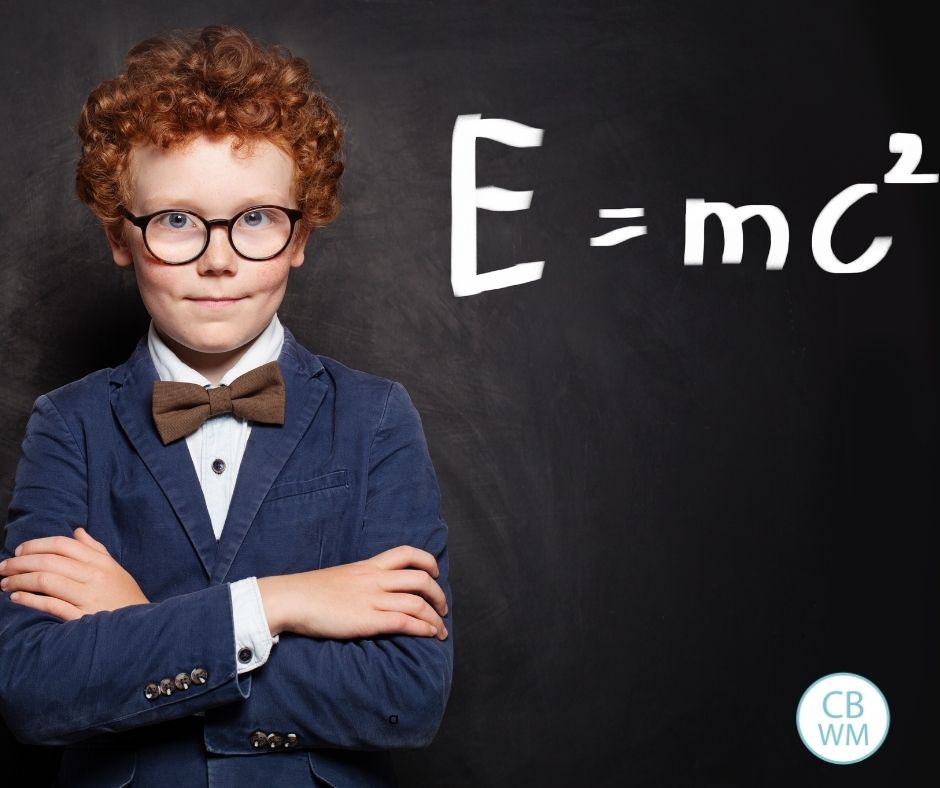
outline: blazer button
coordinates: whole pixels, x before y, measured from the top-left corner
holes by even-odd
[[[253,656],[253,653],[251,649],[246,646],[238,651],[237,657],[240,662],[245,663],[250,662]]]
[[[153,700],[160,696],[161,692],[161,689],[159,685],[153,682],[150,682],[145,686],[144,691],[145,697],[149,700]]]
[[[182,672],[175,677],[174,682],[176,688],[180,690],[187,690],[190,686],[191,682],[189,674]]]
[[[268,734],[267,739],[268,747],[272,749],[278,749],[282,745],[284,741],[284,737],[276,732],[271,732],[273,733]]]
[[[190,677],[193,684],[201,685],[206,683],[208,679],[208,673],[206,669],[201,667],[197,667],[191,672]]]
[[[258,749],[267,746],[267,735],[264,731],[258,730],[250,736],[250,742],[253,748]]]
[[[287,749],[296,747],[298,743],[298,736],[294,733],[289,733],[286,737],[283,745],[284,749]]]
[[[169,678],[165,678],[160,681],[159,688],[161,694],[168,696],[172,695],[175,688],[173,680]]]

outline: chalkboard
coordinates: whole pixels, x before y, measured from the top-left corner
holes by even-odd
[[[932,28],[903,4],[694,2],[214,2],[134,4],[90,1],[79,4],[6,3],[0,35],[4,81],[0,287],[3,361],[0,466],[6,508],[27,416],[37,395],[126,357],[148,324],[131,276],[112,264],[104,236],[73,193],[77,115],[89,90],[118,71],[129,46],[160,31],[228,22],[306,58],[340,113],[346,134],[341,216],[309,242],[307,261],[293,276],[280,318],[313,351],[404,383],[422,416],[448,522],[456,656],[453,688],[443,725],[431,747],[394,756],[403,786],[755,786],[906,784],[931,767],[937,680],[937,519],[938,365],[937,182],[886,179],[904,147],[923,146],[912,175],[940,171]],[[802,694],[819,678],[841,672],[863,675],[880,689],[891,712],[884,745],[859,764],[841,766],[818,759],[802,741],[795,719]],[[730,231],[715,215],[696,223],[696,202],[775,207],[789,231],[784,262],[762,215],[743,222],[740,262],[722,261]],[[532,193],[511,212],[470,206],[477,233],[452,212],[459,169],[474,176],[471,186]],[[542,262],[531,281],[458,295],[452,282],[458,256],[478,277],[522,263]],[[477,134],[474,116],[527,126],[538,143],[518,146]],[[20,745],[7,733],[5,761],[34,768],[39,785],[57,751]],[[839,269],[888,236],[891,248],[864,272]],[[455,153],[455,129],[461,116],[471,144]],[[609,245],[590,241],[622,227],[637,228]],[[855,183],[842,208],[823,211]],[[702,227],[701,262],[691,241]]]

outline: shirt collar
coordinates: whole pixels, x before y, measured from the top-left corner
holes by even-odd
[[[284,338],[284,329],[276,313],[269,324],[256,338],[238,361],[221,379],[220,385],[228,385],[240,375],[266,363],[277,360],[280,354]],[[207,378],[181,361],[175,353],[169,348],[156,331],[152,319],[148,331],[147,345],[155,368],[161,380],[168,381],[193,383],[206,387],[213,385]]]

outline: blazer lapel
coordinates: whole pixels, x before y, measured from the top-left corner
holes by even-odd
[[[300,346],[289,330],[285,328],[284,343],[278,360],[285,383],[286,396],[284,425],[253,424],[239,472],[211,575],[212,584],[223,582],[264,498],[289,457],[308,428],[325,396],[327,385],[322,378],[323,366],[317,358]]]
[[[151,359],[145,334],[128,361],[113,370],[111,376],[112,389],[111,396],[112,409],[130,441],[173,507],[198,555],[207,577],[211,577],[218,547],[205,501],[185,439],[180,439],[164,447],[157,433],[152,418],[151,403],[153,382],[160,379]]]

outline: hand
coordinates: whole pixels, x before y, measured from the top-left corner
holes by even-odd
[[[259,578],[258,582],[272,635],[287,631],[310,637],[348,639],[393,634],[446,638],[448,634],[442,618],[447,612],[446,597],[435,579],[440,572],[434,557],[426,551],[403,544],[362,561],[307,572]]]
[[[16,555],[3,562],[0,573],[6,576],[2,583],[2,591],[17,592],[10,600],[66,620],[73,620],[85,615],[149,602],[132,576],[110,556],[106,547],[95,539],[83,527],[74,530],[74,538],[66,536],[43,537],[25,541],[17,548]]]

